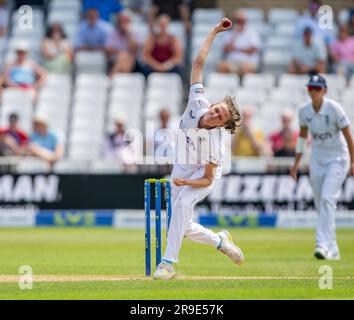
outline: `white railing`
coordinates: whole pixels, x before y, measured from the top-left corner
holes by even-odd
[[[152,172],[157,171],[164,166],[154,165],[126,166],[117,160],[113,159],[82,160],[64,159],[60,161],[51,169],[47,163],[37,158],[29,157],[20,157],[13,156],[9,157],[0,157],[0,171],[2,174],[11,173],[47,173],[51,172],[58,173],[97,173],[114,174],[121,173]],[[267,172],[284,171],[289,169],[293,163],[294,158],[266,157],[232,157],[231,166],[227,172]],[[306,170],[308,165],[308,158],[304,157],[300,169]]]

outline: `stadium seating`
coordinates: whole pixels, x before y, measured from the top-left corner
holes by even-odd
[[[234,90],[236,88],[240,85],[240,79],[238,75],[234,74],[225,74],[213,72],[208,75],[206,82],[207,87],[210,87],[218,89],[226,86]]]
[[[213,24],[216,22],[214,21],[219,21],[224,15],[223,11],[220,9],[214,8],[216,9],[206,9],[198,8],[193,11],[192,18],[192,20],[193,24],[206,23]]]
[[[275,86],[276,77],[272,74],[267,74],[263,73],[265,74],[246,74],[243,79],[243,85],[244,87],[264,89],[268,90]]]
[[[263,71],[268,73],[272,73],[279,74],[283,73],[289,64],[291,59],[291,56],[290,51],[286,50],[274,49],[267,49],[263,54],[263,62],[262,60],[263,67]]]
[[[264,11],[258,8],[240,8],[245,14],[247,18],[248,23],[252,24],[261,22],[264,20],[265,16]]]
[[[287,8],[273,8],[269,10],[268,15],[268,22],[274,25],[281,23],[290,23],[294,24],[296,21],[299,15],[297,11],[298,10]]]
[[[143,117],[142,108],[144,95],[145,83],[144,77],[138,73],[131,74],[118,74],[114,76],[111,82],[111,89],[108,106],[108,126],[111,130],[114,121],[117,117],[129,119],[126,124],[128,128],[141,128]]]
[[[77,74],[84,73],[90,73],[103,74],[106,72],[107,66],[107,61],[106,57],[104,53],[99,51],[93,52],[79,51],[75,56],[75,62],[74,60],[76,72]]]
[[[267,38],[264,45],[265,49],[274,50],[283,50],[288,51],[288,50],[293,44],[293,39],[290,37],[282,35],[275,35]]]
[[[76,172],[92,168],[102,172],[123,169],[115,161],[106,167],[102,157],[105,135],[114,128],[114,121],[118,118],[125,120],[127,129],[145,129],[145,120],[158,121],[158,114],[161,108],[167,108],[172,114],[172,122],[177,123],[186,102],[187,79],[176,74],[153,73],[146,79],[140,73],[124,74],[117,74],[110,80],[107,76],[107,59],[103,52],[80,52],[75,55],[73,75],[59,75],[49,74],[45,84],[40,91],[35,105],[25,92],[14,89],[5,89],[2,96],[0,111],[0,126],[7,125],[8,115],[12,112],[19,113],[21,126],[30,133],[32,126],[32,119],[34,114],[45,114],[53,131],[59,136],[66,146],[65,159],[56,165],[55,172]],[[279,114],[284,108],[289,107],[295,110],[307,99],[306,86],[308,76],[286,74],[291,55],[295,22],[300,12],[289,8],[273,8],[267,12],[258,8],[244,8],[248,21],[249,27],[258,32],[262,40],[260,73],[254,74],[246,74],[241,81],[239,76],[232,74],[220,74],[215,72],[218,63],[222,57],[223,35],[217,37],[206,62],[204,75],[207,98],[213,103],[220,101],[228,94],[236,97],[236,101],[241,107],[252,106],[256,108],[255,125],[260,127],[267,134],[278,126]],[[7,62],[13,59],[15,44],[24,39],[29,40],[31,44],[31,57],[40,62],[40,45],[48,25],[55,22],[62,23],[69,38],[73,43],[80,17],[81,0],[52,0],[48,2],[46,16],[41,8],[34,8],[34,29],[19,29],[17,14],[11,14],[9,39],[0,39],[0,58]],[[187,53],[186,59],[187,65],[195,56],[211,27],[215,25],[224,14],[222,9],[195,9],[192,15],[192,31],[189,40],[182,22],[173,20],[170,25],[170,32],[179,38]],[[349,117],[354,120],[352,104],[354,100],[354,77],[350,80],[348,88],[344,77],[331,74],[325,74],[328,84],[328,97],[335,99],[342,103]],[[148,25],[139,15],[132,15],[132,28],[143,42],[149,31]],[[29,160],[21,166],[19,170],[40,170],[44,168],[39,162]],[[338,11],[338,21],[347,21],[348,17],[347,11]],[[87,160],[95,160],[85,165],[79,163]]]
[[[48,11],[48,15],[47,24],[49,25],[53,23],[60,23],[63,27],[65,33],[69,40],[73,43],[75,39],[78,23],[80,18],[81,4],[80,0],[53,0],[49,2]]]
[[[294,34],[295,30],[295,25],[296,24],[287,22],[285,23],[277,23],[274,29],[274,31],[275,35],[292,38]]]
[[[32,123],[33,105],[31,96],[25,91],[18,89],[14,89],[10,88],[4,90],[2,95],[1,116],[1,126],[8,126],[8,116],[12,113],[17,113],[19,117],[20,124],[23,129],[29,132],[32,130]]]

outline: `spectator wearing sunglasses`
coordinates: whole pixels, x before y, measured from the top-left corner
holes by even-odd
[[[313,33],[312,29],[308,27],[309,28],[305,28],[302,41],[299,41],[295,44],[292,61],[288,69],[288,72],[294,74],[301,74],[322,73],[326,73],[326,68],[327,50],[323,42],[318,39],[313,37]]]
[[[247,26],[247,19],[245,13],[239,10],[236,10],[233,15],[233,29],[225,35],[223,51],[224,59],[219,64],[217,68],[217,72],[228,73],[237,73],[242,76],[243,74],[255,72],[258,69],[259,61],[260,39],[257,33]]]

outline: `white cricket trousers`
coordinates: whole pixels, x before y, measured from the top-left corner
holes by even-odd
[[[217,234],[210,230],[205,228],[199,224],[192,221],[193,215],[193,210],[195,205],[210,193],[217,180],[215,180],[209,187],[203,188],[193,188],[189,186],[182,186],[178,187],[171,181],[172,203],[172,215],[169,229],[167,237],[167,244],[163,259],[172,262],[177,263],[183,239],[185,237],[196,242],[216,247],[220,244],[220,238]],[[204,168],[197,170],[198,171],[183,170],[177,165],[175,165],[172,171],[171,178],[197,179],[204,175]]]
[[[344,182],[348,172],[349,166],[349,160],[344,158],[331,161],[327,163],[322,163],[316,160],[310,160],[310,176],[311,184],[313,189],[315,206],[319,216],[316,235],[316,247],[320,247],[334,254],[339,254],[339,251],[336,239],[335,220],[335,212],[338,198],[341,187]]]

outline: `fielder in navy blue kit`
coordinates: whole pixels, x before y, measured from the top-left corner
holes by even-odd
[[[350,127],[349,121],[341,105],[335,101],[324,97],[327,91],[327,86],[325,78],[319,75],[312,75],[307,85],[309,96],[312,99],[299,109],[299,115],[300,133],[297,141],[295,163],[291,170],[291,175],[296,180],[298,168],[307,139],[309,131],[311,133],[312,141],[312,147],[310,163],[309,167],[311,184],[313,189],[315,206],[319,216],[316,237],[316,244],[315,255],[318,259],[339,260],[340,256],[339,250],[336,239],[335,222],[335,213],[338,196],[349,170],[350,174],[354,176],[354,145]]]

